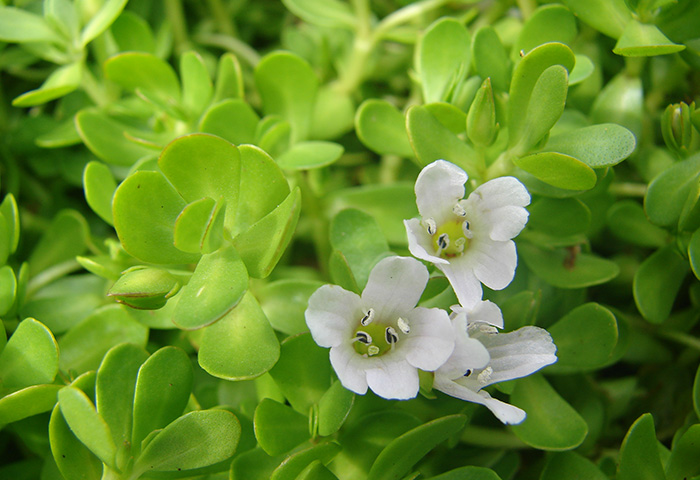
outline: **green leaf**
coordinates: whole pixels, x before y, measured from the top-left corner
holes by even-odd
[[[5,6],[0,9],[0,16],[3,20],[0,24],[0,40],[9,43],[47,42],[54,43],[63,43],[64,41],[45,19],[40,16],[23,9]]]
[[[7,229],[7,240],[8,254],[14,253],[16,251],[19,244],[20,232],[20,216],[17,203],[13,194],[8,193],[0,204],[0,214],[4,219]]]
[[[288,335],[295,335],[309,330],[304,319],[309,297],[324,283],[316,280],[296,279],[283,279],[266,284],[257,294],[263,311],[274,329]]]
[[[535,48],[522,58],[513,71],[513,79],[510,87],[507,125],[508,125],[510,145],[514,145],[522,139],[525,131],[528,127],[527,121],[525,113],[531,103],[531,98],[543,72],[554,65],[561,65],[569,72],[573,70],[575,59],[574,54],[567,46],[560,43],[548,43]],[[561,83],[561,73],[557,73],[550,79],[555,81],[558,76]],[[543,91],[539,96],[546,95]],[[541,89],[545,84],[540,84]]]
[[[67,386],[58,392],[58,398],[60,409],[68,425],[78,439],[102,461],[112,468],[116,468],[116,448],[109,428],[86,394],[74,387]]]
[[[14,272],[9,265],[0,266],[0,316],[4,316],[12,307],[14,304],[17,291],[17,280]]]
[[[74,435],[60,411],[57,404],[52,411],[49,423],[49,441],[53,458],[64,479],[98,480],[102,478],[103,465],[101,461]]]
[[[336,28],[341,28],[349,30],[354,30],[357,22],[353,13],[347,4],[337,0],[283,0],[283,3],[291,12],[310,24],[323,27]]]
[[[427,480],[501,480],[501,477],[491,469],[485,467],[473,466],[466,466],[454,469],[437,476],[431,477]]]
[[[178,105],[180,101],[180,83],[174,70],[168,63],[152,54],[141,52],[126,52],[111,57],[103,64],[106,77],[129,91],[137,91],[147,95],[152,96],[160,102],[173,105]],[[117,0],[124,2],[126,0]]]
[[[557,480],[565,478],[569,479],[604,480],[608,480],[608,477],[594,464],[586,458],[573,451],[571,452],[562,452],[551,455],[542,473],[540,480]]]
[[[570,45],[576,36],[577,32],[576,21],[575,17],[569,9],[561,5],[549,4],[540,7],[528,18],[518,36],[518,39],[512,51],[514,57],[522,52],[526,54],[534,48],[543,44],[551,42],[557,42]]]
[[[197,119],[209,104],[213,94],[213,85],[206,66],[200,55],[194,51],[189,51],[182,54],[180,58],[180,72],[182,80],[182,105],[192,118]]]
[[[309,464],[296,478],[296,480],[338,480],[338,478],[327,468],[319,461],[317,460]]]
[[[229,245],[213,253],[202,256],[188,284],[183,287],[178,295],[178,301],[174,314],[173,320],[175,324],[184,329],[196,329],[212,324],[226,315],[240,302],[248,287],[248,275],[240,255],[233,247]]]
[[[688,246],[688,256],[690,261],[690,265],[693,272],[697,278],[700,278],[700,229],[695,231],[690,239]]]
[[[608,364],[618,340],[618,330],[616,318],[608,309],[596,303],[590,302],[575,308],[548,329],[557,348],[557,363],[548,368],[549,373],[566,373],[595,370]]]
[[[634,245],[657,248],[666,244],[669,238],[668,234],[665,230],[650,223],[646,216],[642,207],[638,202],[631,200],[624,200],[616,203],[608,210],[607,217],[608,227],[615,236]]]
[[[359,287],[364,288],[372,268],[379,260],[389,252],[389,247],[375,219],[371,216],[359,210],[351,209],[341,210],[332,220],[330,227],[330,242],[332,247],[340,252],[345,256]]]
[[[355,397],[354,393],[344,388],[340,382],[336,381],[331,386],[323,395],[319,401],[318,406],[318,434],[322,436],[326,436],[334,434],[340,429],[351,410]]]
[[[256,408],[254,419],[255,432],[259,445],[270,455],[279,455],[287,452],[309,439],[309,421],[307,417],[287,406],[279,403],[269,398],[264,398]]]
[[[20,323],[0,354],[0,387],[10,389],[18,389],[33,385],[52,383],[58,371],[58,346],[51,332],[41,323],[32,318],[27,318]]]
[[[366,99],[358,108],[355,119],[355,125],[357,134],[362,143],[371,150],[382,155],[390,154],[410,158],[415,156],[407,135],[404,117],[398,109],[385,100],[375,99]]]
[[[148,357],[148,353],[141,347],[131,343],[123,343],[110,349],[104,357],[97,371],[96,382],[96,408],[109,428],[115,445],[121,450],[130,451],[124,446],[130,444],[132,431],[134,395],[138,370]],[[119,455],[116,462],[120,463]]]
[[[669,245],[658,250],[644,260],[635,273],[633,284],[633,291],[636,305],[641,314],[651,323],[660,324],[668,317],[672,309],[674,301],[688,271],[688,263],[678,253],[675,245]]]
[[[276,157],[280,155],[284,152],[289,149],[291,142],[291,126],[289,122],[283,119],[278,115],[268,115],[259,122],[256,129],[256,145],[271,156]]]
[[[631,57],[664,55],[678,52],[684,50],[687,46],[674,43],[665,36],[655,25],[648,23],[642,23],[633,18],[630,19],[618,41],[613,49],[614,53],[622,56]]]
[[[467,419],[464,415],[451,415],[433,420],[413,429],[397,438],[383,449],[372,466],[368,475],[368,480],[399,480],[409,473],[413,466],[434,448],[448,438],[462,429]]]
[[[186,206],[177,218],[174,229],[174,245],[180,250],[190,253],[197,253],[208,254],[220,249],[224,240],[224,231],[223,227],[225,208],[222,202],[217,202],[208,196]]]
[[[156,42],[152,31],[147,21],[132,11],[127,10],[122,12],[110,27],[110,31],[119,47],[119,51],[136,51],[156,54]]]
[[[331,368],[327,350],[316,345],[310,334],[306,333],[293,337],[289,337],[282,342],[279,362],[270,370],[270,374],[293,408],[306,416],[310,408],[320,400],[330,386]]]
[[[616,165],[631,155],[636,147],[636,141],[634,135],[624,127],[614,124],[600,124],[573,130],[550,137],[544,150],[562,153],[576,158],[592,168],[601,168]]]
[[[154,154],[153,150],[124,138],[127,132],[126,126],[112,119],[105,114],[97,110],[88,108],[80,111],[75,117],[76,128],[83,142],[97,157],[110,164],[122,166],[131,166],[138,160]]]
[[[536,178],[548,184],[559,188],[571,190],[589,190],[595,186],[597,179],[595,172],[592,168],[579,160],[571,156],[554,152],[541,152],[514,159],[513,163],[523,170],[531,174]]]
[[[277,162],[280,167],[287,170],[302,170],[319,168],[327,166],[337,161],[342,155],[344,151],[344,147],[336,143],[324,141],[307,141],[295,144],[288,150],[277,158]]]
[[[112,199],[117,188],[117,184],[112,173],[108,167],[102,163],[97,161],[91,161],[86,166],[83,173],[83,182],[86,200],[91,209],[102,218],[107,223],[113,226]]]
[[[34,385],[22,389],[0,398],[0,425],[4,425],[21,420],[25,418],[52,410],[57,401],[57,393],[64,386],[60,385]]]
[[[475,33],[472,44],[472,53],[474,65],[479,76],[483,79],[490,78],[494,89],[501,92],[507,91],[510,83],[511,75],[511,63],[502,42],[494,29],[489,25],[483,26]]]
[[[209,373],[219,378],[231,380],[243,380],[257,377],[268,371],[277,361],[280,355],[280,348],[279,343],[268,321],[254,296],[247,291],[240,303],[224,317],[214,324],[205,329],[201,341],[198,358],[200,366]]]
[[[235,222],[235,213],[239,197],[240,169],[240,154],[236,147],[224,139],[209,134],[192,134],[177,138],[165,148],[158,161],[158,165],[165,176],[174,187],[179,195],[189,203],[208,197],[215,199],[223,198],[226,207],[225,226],[231,230]]]
[[[106,0],[101,6],[98,12],[91,17],[89,21],[83,29],[81,33],[80,46],[84,47],[90,42],[104,32],[115,20],[120,14],[124,8],[128,0]]]
[[[697,477],[700,473],[700,466],[696,460],[700,454],[700,425],[694,424],[674,442],[670,457],[666,465],[665,471],[667,480],[682,480]]]
[[[161,173],[153,171],[139,171],[125,179],[115,193],[113,200],[114,225],[123,247],[127,252],[145,262],[165,264],[192,263],[198,261],[199,255],[183,252],[174,246],[174,227],[178,216],[187,203]]]
[[[622,33],[626,24],[631,19],[632,15],[626,5],[625,0],[563,0],[563,3],[571,9],[582,21],[608,36],[614,38],[618,38]]]
[[[254,72],[255,82],[261,97],[264,111],[266,115],[277,114],[289,122],[292,127],[292,137],[293,143],[307,139],[314,104],[318,87],[318,79],[308,63],[300,57],[288,52],[274,52],[265,56],[256,67]]]
[[[692,397],[694,409],[696,413],[700,412],[700,366],[699,366],[694,379]]]
[[[237,58],[234,54],[227,52],[221,56],[219,61],[215,88],[214,97],[211,103],[216,103],[230,98],[235,99],[242,99],[244,96],[244,84],[240,64]]]
[[[430,25],[418,42],[416,57],[416,69],[418,73],[423,93],[424,103],[446,101],[458,82],[462,79],[469,67],[471,60],[471,43],[469,33],[463,24],[452,18],[441,18]]]
[[[12,101],[12,105],[16,107],[27,107],[41,105],[54,99],[62,97],[77,89],[80,84],[81,80],[83,66],[82,62],[74,62],[60,67],[52,72],[44,83],[37,89],[25,93],[17,97]]]
[[[687,198],[691,192],[700,173],[700,153],[675,164],[665,170],[650,183],[644,201],[645,210],[650,220],[654,223],[661,226],[670,226],[677,224]]]
[[[320,88],[317,95],[312,116],[309,136],[314,139],[325,140],[338,138],[352,130],[355,116],[355,104],[350,94],[338,91],[329,84]]]
[[[595,65],[588,56],[580,54],[575,54],[575,65],[572,71],[569,72],[569,87],[579,84],[588,79],[593,73],[595,69]]]
[[[270,478],[272,480],[295,480],[310,463],[317,461],[324,463],[329,463],[332,459],[341,449],[341,445],[332,442],[315,445],[294,453],[288,457],[275,469]]]
[[[202,117],[198,128],[201,132],[208,133],[219,136],[236,145],[251,143],[255,143],[255,134],[258,123],[260,119],[256,112],[252,109],[248,103],[241,99],[236,98],[234,99],[227,99],[215,104],[204,113]]]
[[[340,286],[345,289],[359,294],[361,292],[347,259],[343,253],[337,250],[333,250],[330,255],[328,269],[333,283]]]
[[[131,445],[133,454],[137,455],[141,448],[141,443],[149,434],[155,430],[163,428],[181,415],[189,399],[193,380],[193,372],[191,363],[186,353],[180,349],[169,345],[160,349],[148,358],[139,369],[136,384],[134,399],[132,440]]]
[[[113,347],[122,343],[131,343],[145,348],[148,337],[148,329],[131,316],[127,307],[113,304],[103,306],[97,309],[91,314],[69,330],[58,342],[60,353],[60,366],[63,371],[74,371],[80,373],[97,369],[105,354]]]
[[[541,374],[536,374],[518,380],[510,399],[513,404],[526,411],[527,416],[524,422],[511,427],[513,432],[524,442],[532,447],[544,450],[560,451],[575,448],[583,442],[589,430],[585,421],[549,384]]]
[[[591,219],[591,213],[584,203],[577,199],[573,198],[568,198],[558,199],[545,197],[537,200],[528,207],[530,214],[528,221],[527,227],[552,236],[565,237],[584,233],[588,230]]]
[[[29,272],[31,277],[53,266],[69,260],[73,260],[78,255],[82,254],[86,248],[89,237],[89,232],[86,220],[75,210],[61,210],[54,218],[30,256],[29,260],[30,268]]]
[[[135,462],[134,467],[135,472],[151,472],[190,470],[207,466],[223,461],[234,455],[241,432],[241,426],[235,415],[225,410],[212,409],[192,412],[185,414],[168,425],[151,440]]]
[[[240,254],[250,275],[255,278],[264,278],[269,275],[277,264],[292,239],[299,217],[301,208],[301,195],[299,187],[296,187],[279,206],[239,235],[233,240],[233,244]]]
[[[654,426],[654,421],[651,414],[647,413],[637,419],[632,425],[624,438],[620,449],[618,470],[616,478],[620,480],[657,480],[666,479],[659,454],[659,449]]]
[[[583,288],[604,283],[616,277],[619,273],[619,268],[617,264],[611,261],[591,254],[576,252],[575,249],[567,250],[563,249],[545,250],[530,244],[521,243],[518,247],[519,252],[528,268],[546,282],[556,287],[563,288]]]
[[[268,456],[262,448],[257,447],[253,449],[236,456],[231,466],[230,475],[231,480],[269,480],[272,473],[284,458],[279,456],[274,457]]]
[[[496,114],[492,88],[490,78],[487,78],[476,93],[468,112],[466,120],[466,131],[467,135],[473,144],[481,147],[485,147],[491,145],[495,141],[499,126],[496,120]]]
[[[637,76],[631,76],[624,74],[619,74],[606,84],[598,94],[591,108],[590,116],[593,122],[598,124],[605,123],[619,124],[632,132],[636,138],[640,138],[642,131],[642,118],[644,114],[644,107],[643,103],[644,93],[641,79]]]

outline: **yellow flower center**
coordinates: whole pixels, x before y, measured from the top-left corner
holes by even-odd
[[[465,221],[461,219],[446,222],[440,226],[432,236],[433,242],[433,246],[440,257],[445,258],[454,257],[463,253],[469,244],[469,239],[465,234],[463,225]]]

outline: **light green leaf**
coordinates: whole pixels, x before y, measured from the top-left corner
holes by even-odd
[[[329,463],[336,454],[341,450],[341,446],[333,441],[328,443],[321,443],[294,453],[288,457],[275,469],[270,478],[272,480],[295,480],[310,463],[317,461],[324,463]]]
[[[199,129],[201,132],[213,134],[221,137],[236,145],[251,143],[255,143],[255,134],[258,123],[260,119],[255,111],[251,108],[249,104],[241,99],[235,98],[233,99],[227,99],[215,104],[204,113],[199,124]]]
[[[512,58],[514,58],[522,52],[526,54],[534,48],[540,45],[551,42],[557,42],[570,45],[576,36],[577,32],[576,21],[575,17],[568,8],[561,5],[549,4],[540,7],[528,18],[519,34],[518,39],[514,46]]]
[[[89,206],[108,224],[113,225],[112,203],[112,199],[117,188],[117,184],[109,168],[101,162],[91,161],[86,166],[83,173],[83,182],[86,200]]]
[[[355,104],[352,97],[349,93],[340,92],[328,85],[319,89],[315,103],[312,116],[309,136],[314,139],[327,140],[338,138],[352,130],[355,116]]]
[[[631,76],[624,74],[619,74],[607,83],[598,94],[591,108],[590,117],[595,124],[608,123],[619,124],[632,132],[636,138],[640,138],[642,131],[642,118],[644,114],[644,93],[641,79],[637,76]]]
[[[152,54],[141,52],[126,52],[111,57],[103,64],[106,77],[129,91],[138,91],[166,104],[177,105],[180,101],[180,83],[174,70],[168,63]],[[125,2],[125,0],[116,0],[117,1]],[[114,4],[114,0],[108,0]]]
[[[29,260],[30,268],[30,275],[34,276],[48,268],[68,260],[72,260],[78,255],[82,254],[86,248],[89,237],[89,232],[86,220],[75,210],[61,210],[55,217],[30,256]]]
[[[279,403],[269,398],[264,398],[255,410],[254,423],[256,437],[260,446],[270,455],[284,454],[309,439],[309,421],[307,417],[287,406]]]
[[[546,151],[558,152],[574,157],[593,168],[601,168],[616,165],[631,155],[635,151],[636,143],[634,135],[624,127],[614,124],[602,124],[581,128],[550,137],[545,147]]]
[[[301,279],[289,279],[285,278],[266,284],[257,294],[263,311],[274,329],[288,335],[294,335],[308,330],[305,320],[304,313],[307,307],[308,299],[314,291],[324,284],[320,281]]]
[[[632,425],[624,438],[620,449],[618,469],[616,479],[621,480],[664,480],[665,476],[660,457],[658,443],[655,432],[653,416],[647,412],[637,419]]]
[[[217,202],[208,196],[186,206],[177,218],[174,229],[174,245],[179,249],[185,252],[206,254],[214,252],[220,248],[224,240],[224,230],[223,226],[225,209],[223,202]]]
[[[324,141],[308,141],[295,144],[288,150],[277,158],[277,162],[280,167],[287,170],[304,170],[325,167],[337,161],[342,155],[344,151],[344,147],[336,143]]]
[[[63,43],[64,41],[45,19],[40,16],[20,8],[10,7],[5,6],[0,9],[0,16],[3,20],[0,24],[0,40],[9,43],[47,42],[56,43]]]
[[[669,239],[669,235],[665,230],[650,223],[646,216],[642,207],[638,202],[631,200],[625,200],[615,203],[608,211],[608,226],[614,235],[619,238],[634,245],[657,248],[666,244]]]
[[[200,55],[194,51],[189,51],[182,54],[180,61],[180,73],[182,80],[182,105],[192,118],[197,119],[209,104],[213,94],[213,85],[205,64]]]
[[[52,411],[49,423],[49,441],[52,454],[57,466],[63,477],[67,479],[94,480],[100,480],[102,476],[103,466],[101,461],[73,434],[57,404]]]
[[[4,219],[7,229],[7,233],[6,237],[7,241],[7,253],[10,254],[15,252],[19,244],[20,232],[20,216],[17,203],[13,194],[8,193],[0,204],[0,214]]]
[[[490,78],[494,89],[499,92],[503,92],[507,91],[510,83],[511,63],[501,40],[492,26],[488,25],[483,26],[475,33],[472,44],[472,53],[474,65],[479,76],[483,79]]]
[[[283,0],[283,3],[291,12],[310,24],[323,27],[336,28],[341,28],[354,31],[356,23],[355,17],[348,4],[337,0]]]
[[[471,46],[470,37],[464,25],[455,19],[442,17],[430,25],[418,42],[416,57],[416,69],[418,73],[423,93],[424,103],[446,101],[459,81],[461,81],[469,67],[471,59]]]
[[[618,41],[613,49],[613,53],[627,57],[652,56],[669,54],[678,52],[684,50],[687,46],[674,43],[665,36],[655,25],[648,23],[642,23],[634,18],[630,19]]]
[[[531,174],[536,178],[548,184],[559,188],[571,190],[588,190],[594,187],[598,178],[592,168],[574,157],[554,152],[541,152],[514,159],[513,163],[523,170]]]
[[[679,255],[675,245],[669,245],[658,250],[644,260],[635,273],[633,284],[633,291],[636,305],[642,315],[650,322],[660,324],[669,316],[676,296],[688,271],[688,263]]]
[[[133,424],[131,446],[133,454],[137,455],[141,448],[141,443],[149,434],[155,430],[163,428],[181,415],[189,399],[192,387],[193,377],[192,366],[187,354],[179,348],[168,346],[160,349],[150,356],[140,368],[138,372],[134,397]]]
[[[234,54],[227,52],[219,60],[215,89],[214,96],[212,103],[216,103],[228,99],[242,99],[244,96],[244,84],[240,64],[237,58]]]
[[[501,477],[491,469],[485,467],[473,466],[466,466],[451,470],[440,475],[428,478],[428,480],[501,480]]]
[[[17,291],[17,280],[13,270],[9,265],[0,266],[0,316],[4,316],[12,307],[14,304]]]
[[[41,323],[32,318],[27,318],[20,323],[0,354],[0,386],[9,389],[18,389],[33,385],[52,383],[58,371],[58,346],[51,332]]]
[[[414,153],[408,138],[404,117],[398,109],[386,101],[378,99],[367,99],[358,108],[355,119],[357,135],[364,145],[373,151],[382,155],[391,154],[409,158],[413,157]]]
[[[82,62],[77,62],[62,66],[52,72],[43,84],[38,89],[27,92],[17,97],[12,101],[12,105],[16,107],[27,107],[41,105],[54,99],[62,97],[77,89],[80,84],[81,80],[83,66]]]
[[[115,41],[119,47],[119,51],[136,51],[156,54],[156,42],[152,31],[147,21],[137,14],[131,11],[127,10],[120,13],[119,17],[111,24],[110,29]]]
[[[4,425],[21,420],[25,418],[52,410],[57,401],[57,393],[64,386],[50,384],[48,385],[36,385],[27,387],[0,398],[0,425]]]
[[[81,35],[81,46],[84,47],[90,42],[104,32],[115,20],[123,10],[128,0],[106,0],[99,10],[90,20],[83,29]]]
[[[68,425],[77,438],[101,460],[112,468],[116,468],[116,448],[109,428],[86,394],[74,387],[67,386],[58,392],[59,407]]]
[[[190,412],[180,417],[168,425],[151,440],[135,462],[134,467],[135,472],[165,472],[190,470],[215,464],[230,458],[235,452],[241,432],[241,426],[235,415],[228,411],[212,409]]]
[[[178,294],[178,299],[173,318],[174,323],[183,329],[196,329],[212,324],[226,315],[240,302],[248,288],[248,276],[242,260],[236,249],[229,245],[213,253],[202,256],[188,284],[184,286]]]
[[[530,214],[527,225],[528,227],[551,236],[565,237],[584,233],[588,230],[591,219],[591,213],[588,207],[584,203],[577,199],[573,198],[567,198],[559,199],[546,197],[537,200],[528,207]]]
[[[575,448],[583,442],[589,430],[585,421],[549,384],[541,374],[536,374],[531,376],[519,379],[510,398],[511,403],[521,408],[528,414],[523,423],[511,427],[514,433],[523,441],[532,447],[544,450],[560,451]]]
[[[625,26],[632,17],[632,15],[626,4],[625,0],[563,0],[563,3],[571,9],[582,21],[608,36],[614,38],[618,38],[623,32]]]
[[[336,381],[331,386],[323,395],[319,401],[318,406],[318,434],[322,436],[326,436],[334,434],[340,429],[351,410],[355,397],[354,393],[344,388],[340,382]]]
[[[268,321],[254,296],[248,291],[236,307],[217,322],[204,329],[198,356],[199,365],[211,375],[228,380],[243,380],[257,377],[268,371],[277,361],[280,355],[279,343]]]
[[[692,190],[700,173],[700,153],[675,164],[665,170],[650,183],[644,201],[645,210],[650,220],[654,223],[661,226],[670,226],[677,223],[683,209],[685,202]]]
[[[295,480],[338,480],[338,478],[327,468],[319,461],[317,460],[308,465],[296,478]]]
[[[462,429],[467,419],[464,415],[450,415],[433,420],[409,431],[394,440],[382,450],[372,466],[368,475],[368,480],[398,480],[404,478],[415,464],[439,444]]]

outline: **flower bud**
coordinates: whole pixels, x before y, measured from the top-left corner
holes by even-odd
[[[682,102],[679,104],[673,104],[668,106],[663,115],[661,123],[662,133],[665,142],[669,149],[680,155],[685,156],[691,143],[693,127],[691,121],[691,111],[694,110],[694,104],[690,108],[686,103]]]
[[[467,117],[467,135],[474,145],[478,147],[486,147],[492,144],[495,139],[498,128],[496,121],[496,117],[494,99],[490,78],[486,78],[477,92],[469,109]]]
[[[122,303],[134,308],[153,310],[161,308],[166,304],[168,299],[175,295],[181,286],[177,279],[167,271],[160,268],[141,266],[135,266],[123,272],[121,277],[117,280],[109,291],[108,296],[114,297],[117,302]]]

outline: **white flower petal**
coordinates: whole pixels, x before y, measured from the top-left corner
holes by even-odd
[[[460,168],[453,164],[444,160],[437,160],[422,169],[417,179],[415,186],[416,199],[419,212],[424,219],[432,218],[439,225],[452,216],[452,209],[456,203],[464,197],[465,192],[464,185],[468,178],[467,174]]]
[[[523,377],[529,375],[546,366],[556,362],[556,347],[547,331],[538,327],[528,326],[509,333],[480,335],[476,338],[488,349],[491,359],[489,366],[494,370],[487,385],[499,382]]]
[[[395,256],[382,259],[371,271],[367,284],[362,293],[362,301],[366,308],[374,308],[376,318],[394,319],[405,314],[413,309],[418,302],[428,281],[429,275],[425,266],[417,260],[409,257],[399,257]]]
[[[452,328],[455,341],[455,345],[454,350],[448,360],[438,369],[436,374],[442,375],[450,379],[454,379],[462,377],[469,370],[474,370],[484,368],[488,364],[490,359],[488,351],[478,340],[470,338],[467,333],[466,315],[463,313],[458,313],[452,320]]]
[[[492,223],[492,227],[490,233],[490,239],[498,241],[507,241],[517,236],[522,230],[527,222],[529,217],[529,213],[525,208],[517,206],[508,206],[497,209],[490,217]]]
[[[494,210],[506,206],[517,206],[524,207],[530,204],[531,198],[525,186],[515,177],[508,176],[493,179],[479,186],[470,194],[470,198],[473,196],[480,197],[481,208],[485,211]]]
[[[409,364],[426,371],[433,371],[439,368],[452,354],[455,343],[452,325],[446,312],[436,308],[429,309],[421,307],[417,307],[405,317],[410,326],[410,333],[400,339],[399,344]]]
[[[524,186],[515,177],[501,177],[490,181],[478,187],[462,204],[472,222],[477,223],[485,235],[496,241],[504,241],[512,239],[519,234],[527,222],[529,213],[524,207],[530,203],[530,197]]]
[[[357,353],[351,343],[346,343],[330,349],[330,361],[340,381],[345,388],[359,394],[365,394],[367,390],[368,386],[365,373],[366,365],[365,359]]]
[[[493,398],[485,391],[477,392],[437,374],[433,384],[433,388],[456,398],[486,406],[499,420],[505,424],[516,424],[520,423],[526,418],[526,414],[522,409]]]
[[[367,382],[374,393],[384,398],[404,400],[416,397],[419,389],[419,379],[417,369],[396,355],[384,355],[384,356],[371,359],[377,367],[366,369],[366,376]]]
[[[324,285],[315,291],[309,299],[308,307],[305,313],[306,322],[316,343],[323,347],[333,347],[351,338],[357,323],[362,316],[362,305],[361,298],[356,294],[335,285]]]
[[[472,323],[477,322],[486,323],[501,329],[504,328],[504,322],[502,313],[498,305],[488,300],[476,304],[474,308],[467,313],[467,322]]]
[[[408,241],[408,247],[411,254],[420,259],[436,264],[445,264],[449,263],[447,260],[434,255],[433,252],[432,238],[423,227],[418,219],[403,220],[406,229]]]
[[[470,308],[474,306],[477,302],[481,301],[483,292],[481,284],[474,273],[472,265],[470,265],[470,257],[466,255],[459,257],[455,257],[447,264],[436,264],[437,267],[444,273],[451,285],[461,305]]]
[[[479,242],[473,242],[469,250],[462,258],[465,259],[465,263],[469,262],[476,278],[491,289],[500,290],[509,285],[514,276],[517,265],[517,255],[514,241],[500,242],[479,240]]]

